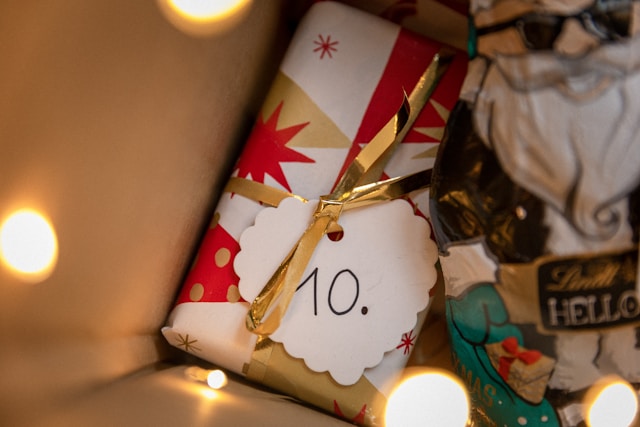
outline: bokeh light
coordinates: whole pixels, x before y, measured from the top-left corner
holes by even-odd
[[[228,381],[226,373],[221,370],[217,369],[209,370],[211,369],[206,369],[196,366],[191,366],[185,369],[185,373],[188,378],[195,381],[205,383],[212,389],[219,389],[225,386]]]
[[[21,209],[10,214],[4,221],[0,227],[0,257],[5,266],[17,277],[29,282],[38,282],[47,278],[54,270],[58,254],[58,242],[54,228],[42,214],[32,209]]]
[[[388,400],[385,416],[386,427],[436,426],[441,427],[463,427],[467,425],[469,413],[469,399],[463,384],[458,378],[448,371],[432,369],[411,375],[402,381],[392,393]]]
[[[224,31],[234,26],[248,11],[252,0],[157,0],[160,8],[167,19],[178,29],[190,35],[199,36],[207,36]]]
[[[227,375],[222,371],[217,369],[209,372],[207,376],[207,383],[211,388],[215,389],[219,389],[223,387],[227,384]]]
[[[587,425],[590,427],[627,427],[635,425],[634,420],[638,421],[636,417],[638,413],[638,395],[631,385],[618,377],[607,377],[598,382],[590,389],[585,398],[586,418]]]

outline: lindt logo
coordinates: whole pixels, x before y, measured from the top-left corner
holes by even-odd
[[[616,277],[622,268],[621,264],[617,262],[604,264],[600,263],[589,264],[585,265],[583,264],[561,265],[551,270],[551,277],[553,281],[545,285],[548,291],[575,291],[608,288],[612,286]]]
[[[539,266],[538,273],[540,305],[543,327],[549,330],[565,330],[598,329],[632,323],[640,322],[640,304],[635,287],[635,281],[637,269],[637,251],[588,257],[578,257],[555,259]]]

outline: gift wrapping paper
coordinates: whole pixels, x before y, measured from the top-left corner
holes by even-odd
[[[445,285],[448,325],[455,369],[467,384],[472,402],[472,417],[476,426],[531,425],[550,427],[587,426],[594,406],[591,396],[604,384],[624,384],[632,400],[640,390],[640,314],[638,256],[640,226],[640,126],[637,119],[640,109],[640,32],[638,3],[608,1],[551,3],[520,0],[509,2],[471,0],[470,9],[469,69],[458,103],[451,114],[434,169],[430,194],[432,222],[438,244]],[[538,372],[518,358],[504,353],[502,343],[521,357],[536,351],[549,364]],[[523,385],[539,374],[535,395],[524,393]],[[611,413],[622,413],[630,405],[609,403],[602,406]],[[505,360],[513,361],[506,373]]]
[[[415,34],[377,16],[335,2],[317,2],[309,11],[299,25],[231,177],[261,184],[311,201],[332,191],[350,163],[400,108],[404,94],[411,91],[443,45]],[[375,261],[378,252],[383,253],[388,243],[383,241],[348,252],[343,258],[352,257],[372,270],[407,270],[424,291],[426,305],[421,311],[410,315],[410,325],[401,331],[387,330],[384,322],[363,329],[361,335],[373,343],[392,333],[391,347],[375,362],[366,362],[365,370],[330,375],[321,368],[310,369],[305,359],[292,356],[282,344],[250,332],[244,324],[251,300],[242,296],[243,284],[250,279],[238,277],[237,267],[241,256],[246,255],[242,264],[262,270],[261,253],[249,256],[250,250],[240,244],[249,230],[275,209],[232,190],[223,193],[166,325],[162,331],[169,343],[189,353],[274,388],[359,424],[375,425],[380,423],[386,399],[411,352],[428,306],[428,295],[436,279],[434,264],[438,256],[428,223],[428,189],[416,191],[398,203],[411,214],[407,224],[417,221],[423,233],[419,250],[402,242],[382,264]],[[380,180],[418,172],[431,167],[450,111],[457,99],[466,69],[466,55],[458,51],[407,134],[382,171]],[[333,277],[327,300],[323,271],[313,270],[299,287],[310,295],[313,278],[313,305],[316,313],[331,310],[333,319],[375,319],[378,311],[370,306],[355,306],[355,301],[366,296],[357,292],[353,304],[340,306],[336,300],[342,280],[358,280],[352,271],[345,268]],[[280,225],[266,228],[266,234],[275,229],[262,255],[270,257],[271,248],[280,247],[280,235],[288,234],[289,222],[285,221]],[[413,261],[402,260],[401,251],[413,254],[423,250],[430,269],[411,272]],[[368,350],[347,344],[337,364],[358,358]],[[416,234],[400,223],[393,227],[381,226],[394,236]],[[349,236],[358,226],[348,222],[345,214],[344,235]],[[297,291],[288,310],[296,311],[301,304]],[[366,218],[377,206],[354,209]],[[362,235],[376,236],[381,233],[375,228],[363,228]],[[308,328],[298,341],[309,341],[314,328]],[[337,322],[331,335],[341,336],[341,326]]]

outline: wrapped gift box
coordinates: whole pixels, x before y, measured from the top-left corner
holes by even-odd
[[[486,345],[486,350],[492,365],[499,374],[514,391],[517,395],[530,402],[536,404],[542,402],[550,376],[555,364],[554,360],[534,350],[529,350],[519,345],[514,336],[502,341]]]
[[[294,227],[285,219],[280,226],[263,226],[265,250],[253,252],[240,243],[250,240],[247,233],[274,210],[259,199],[230,188],[222,195],[163,333],[171,345],[360,424],[376,425],[381,419],[385,401],[407,361],[429,305],[429,292],[435,283],[437,251],[427,222],[428,190],[414,191],[403,200],[354,210],[353,217],[364,218],[350,222],[344,214],[344,240],[359,232],[367,242],[336,256],[336,263],[348,258],[374,272],[386,286],[373,286],[394,295],[405,286],[422,290],[420,310],[395,307],[390,302],[384,311],[373,305],[355,304],[370,296],[365,284],[348,267],[329,275],[310,264],[303,276],[308,305],[297,292],[289,309],[295,317],[301,306],[314,307],[310,320],[327,315],[324,329],[339,342],[344,330],[340,322],[346,322],[363,342],[342,342],[328,358],[321,350],[327,347],[315,327],[302,325],[302,338],[297,340],[306,350],[318,348],[318,361],[311,360],[315,355],[294,356],[291,341],[278,342],[277,334],[267,337],[250,332],[244,324],[252,297],[246,298],[247,275],[269,272],[269,264],[284,257],[272,254],[291,246],[287,239]],[[335,2],[316,2],[299,26],[232,174],[232,180],[255,183],[295,197],[286,198],[313,200],[332,192],[350,163],[395,114],[403,103],[404,92],[410,93],[443,45],[415,34],[380,18]],[[432,167],[449,112],[457,100],[466,69],[466,56],[458,51],[431,96],[380,175],[382,180],[410,174]],[[411,212],[409,220],[389,223],[382,212],[393,204],[395,210]],[[393,251],[407,253],[386,253],[395,247],[385,239],[385,232],[400,242]],[[288,331],[295,322],[288,320],[289,311],[282,320]],[[238,264],[248,265],[242,278],[238,275]],[[367,219],[379,211],[382,223]],[[332,359],[335,370],[327,368],[323,359]],[[396,269],[404,279],[387,277]],[[405,317],[409,323],[403,324],[390,319]],[[350,371],[351,361],[363,367]],[[374,343],[375,351],[368,351],[367,343]],[[381,310],[387,317],[376,317]],[[340,298],[348,298],[341,306]]]

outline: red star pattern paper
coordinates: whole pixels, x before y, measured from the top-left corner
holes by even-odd
[[[208,230],[203,241],[197,258],[185,281],[184,285],[176,303],[191,302],[235,302],[242,301],[237,290],[239,279],[233,268],[233,260],[241,248],[238,243],[220,224],[216,224]]]
[[[403,91],[409,94],[441,46],[437,44],[424,44],[420,37],[406,30],[401,30],[381,79],[372,97],[358,132],[346,157],[339,175],[341,177],[347,167],[359,153],[364,145],[369,142],[396,112],[402,103]],[[430,130],[444,128],[449,112],[457,102],[458,90],[449,90],[452,86],[458,89],[466,71],[463,58],[455,58],[454,62],[442,79],[431,98],[432,102],[427,103],[417,118],[413,126],[402,143],[440,143],[438,133],[432,136]],[[385,179],[386,175],[380,179]]]
[[[292,191],[280,165],[281,162],[295,162],[314,163],[314,160],[286,146],[288,142],[310,122],[299,124],[281,129],[277,128],[278,122],[284,102],[280,103],[265,122],[261,114],[245,146],[244,153],[240,158],[236,166],[239,177],[247,178],[250,174],[252,180],[264,183],[265,174],[269,175],[286,189]]]
[[[334,411],[336,415],[342,418],[347,419],[351,422],[358,425],[362,425],[364,423],[365,419],[367,405],[364,403],[359,412],[354,418],[348,419],[343,413],[337,401],[334,399]]]
[[[335,46],[340,42],[331,40],[331,35],[327,35],[326,38],[321,34],[319,34],[318,39],[313,42],[317,47],[312,51],[316,52],[320,52],[320,59],[323,59],[326,54],[329,58],[333,58],[332,53],[338,50]]]
[[[403,349],[403,354],[405,355],[409,354],[414,343],[416,337],[417,336],[413,335],[413,331],[410,331],[410,332],[403,334],[400,344],[395,348],[398,349]]]
[[[312,199],[329,193],[347,166],[402,104],[403,90],[409,93],[442,44],[415,35],[368,13],[353,10],[337,2],[315,2],[310,15],[298,27],[259,116],[231,175],[248,179]],[[252,351],[245,346],[256,340],[244,326],[248,305],[240,297],[238,289],[239,278],[232,267],[242,234],[255,223],[256,215],[268,208],[246,197],[223,193],[217,208],[221,218],[205,234],[192,269],[187,275],[169,324],[163,331],[173,345],[240,374],[251,361],[245,358]],[[313,394],[310,403],[358,424],[371,425],[381,418],[384,409],[381,398],[391,391],[389,379],[396,376],[399,365],[414,348],[422,324],[416,324],[413,330],[392,342],[393,364],[382,363],[365,371],[357,389],[321,389],[312,381],[301,381],[295,384],[306,396]],[[449,113],[457,100],[466,69],[466,56],[462,52],[452,63],[381,177],[385,179],[425,169],[431,164]],[[385,4],[398,3],[388,17],[412,19],[419,17],[420,2],[413,0],[385,0]],[[427,217],[428,200],[420,193],[407,199],[417,215]]]

